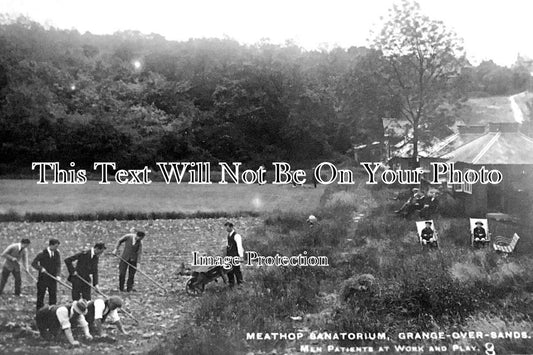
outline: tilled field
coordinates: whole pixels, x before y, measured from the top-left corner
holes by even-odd
[[[74,253],[89,248],[96,242],[105,242],[108,248],[100,258],[99,268],[100,288],[107,295],[119,295],[125,300],[125,309],[140,321],[139,325],[122,313],[121,318],[130,335],[119,335],[113,325],[106,328],[108,337],[86,342],[81,335],[74,336],[83,344],[78,348],[71,348],[63,335],[60,341],[46,341],[39,338],[37,333],[32,330],[35,312],[36,287],[28,275],[23,275],[23,296],[13,297],[13,279],[11,275],[0,301],[0,353],[64,354],[109,353],[145,353],[160,341],[171,328],[177,329],[196,305],[196,298],[186,295],[184,287],[188,277],[177,275],[182,263],[190,265],[193,250],[208,255],[219,255],[226,243],[226,234],[223,227],[224,219],[185,219],[181,220],[68,222],[24,223],[0,223],[0,237],[2,248],[25,237],[31,239],[29,264],[38,252],[46,247],[49,238],[58,238],[61,242],[60,249],[62,260],[62,280],[66,280],[68,273],[63,260]],[[140,269],[168,290],[166,293],[147,278],[137,272],[134,293],[118,292],[118,259],[110,254],[118,238],[127,233],[133,227],[146,231],[147,235],[143,242],[143,253]],[[236,230],[244,237],[244,243],[255,227],[262,223],[261,218],[234,218]],[[58,284],[58,304],[70,303],[70,290]],[[224,287],[218,284],[209,284],[206,292]],[[32,269],[32,274],[36,277],[38,272]],[[97,296],[93,290],[93,299]]]

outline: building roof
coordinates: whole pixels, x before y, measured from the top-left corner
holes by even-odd
[[[533,139],[521,133],[515,128],[501,124],[492,124],[489,132],[463,145],[456,149],[441,156],[451,162],[462,162],[472,164],[525,165],[533,165]]]
[[[486,133],[472,132],[468,132],[466,133],[457,133],[450,136],[444,139],[433,146],[429,152],[428,156],[433,157],[437,157],[451,152],[463,145],[464,145],[484,135]]]
[[[378,146],[383,143],[379,141],[375,141],[375,142],[369,144],[365,144],[356,146],[353,147],[354,150],[360,150],[365,149],[369,147],[371,148],[378,147]]]
[[[460,133],[453,134],[441,140],[434,139],[431,144],[427,144],[419,143],[419,157],[439,157],[454,150],[463,145],[468,143],[485,134],[484,130],[474,129],[479,127],[467,127],[470,129],[460,129]],[[413,147],[413,143],[403,144],[403,146],[392,153],[392,157],[408,158],[412,157]]]
[[[391,152],[391,158],[397,157],[398,158],[411,158],[413,154],[413,143],[406,143],[406,140],[403,140],[394,146],[395,150]],[[434,144],[437,144],[438,141],[435,140],[432,144],[426,144],[422,142],[419,142],[418,147],[418,155],[421,157],[428,157],[431,150]]]

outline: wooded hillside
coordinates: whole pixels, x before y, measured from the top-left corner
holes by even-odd
[[[307,165],[319,160],[345,154],[353,144],[372,142],[382,136],[381,117],[395,117],[398,109],[397,99],[387,93],[386,83],[377,75],[382,57],[379,52],[366,48],[334,49],[330,51],[306,51],[291,43],[281,46],[265,42],[246,47],[231,39],[199,39],[182,42],[169,41],[158,35],[145,35],[138,32],[122,32],[111,35],[96,35],[44,27],[25,18],[11,19],[2,17],[0,29],[0,174],[29,170],[33,161],[58,161],[65,165],[72,161],[79,168],[91,168],[94,161],[113,161],[124,167],[153,166],[156,161],[241,161],[252,167],[279,160]],[[463,91],[488,89],[492,95],[495,87],[481,85],[484,77],[470,72],[459,79],[453,89]],[[525,84],[517,73],[512,79],[512,85],[501,90],[516,91]],[[486,71],[495,67],[484,64],[481,70]]]

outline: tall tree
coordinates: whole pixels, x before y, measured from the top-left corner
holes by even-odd
[[[413,161],[417,160],[419,142],[436,133],[441,128],[452,123],[453,112],[458,100],[457,95],[452,95],[451,84],[460,71],[464,58],[461,40],[440,21],[433,20],[421,13],[419,3],[406,0],[402,0],[400,4],[395,4],[389,13],[381,31],[373,36],[372,46],[382,52],[385,64],[381,75],[386,81],[391,94],[399,98],[401,102],[401,112],[400,116],[408,121],[412,127]]]

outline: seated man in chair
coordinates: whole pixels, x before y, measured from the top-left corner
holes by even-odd
[[[483,227],[483,223],[480,221],[476,221],[475,223],[476,227],[473,230],[474,243],[475,242],[485,242],[487,239],[487,234],[484,228]]]
[[[417,210],[423,209],[425,196],[423,192],[418,188],[412,188],[413,196],[398,210],[394,212],[397,214],[402,214],[406,217],[408,217]]]
[[[483,247],[488,245],[491,239],[488,227],[487,219],[477,219],[471,218],[470,220],[471,242],[472,247]]]
[[[430,221],[426,221],[425,224],[425,228],[422,229],[420,233],[421,243],[422,245],[435,246],[436,246],[437,239],[435,235],[435,232],[432,227],[432,222]]]
[[[439,191],[437,190],[429,190],[427,194],[424,198],[423,204],[424,204],[423,208],[421,209],[419,213],[420,217],[426,219],[430,219],[433,213],[434,214],[435,213],[438,207],[439,203],[438,199],[439,195]]]

